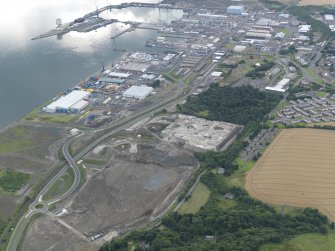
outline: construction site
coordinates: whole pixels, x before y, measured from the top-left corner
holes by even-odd
[[[185,115],[179,114],[181,115],[174,116],[170,118],[160,118],[156,120],[157,126],[152,125],[151,129],[155,130],[156,127],[159,127],[159,122],[167,127],[161,132],[161,136],[164,140],[182,145],[189,149],[201,151],[208,150],[215,150],[226,149],[236,136],[243,128],[242,126],[224,122],[212,121],[192,116]]]
[[[157,124],[154,117],[153,121],[146,119],[126,130],[122,131],[103,141],[79,160],[78,165],[85,170],[85,177],[79,192],[60,203],[56,204],[57,209],[33,222],[27,233],[23,246],[23,250],[45,250],[54,244],[54,250],[72,250],[78,248],[85,248],[84,250],[94,250],[105,241],[145,225],[158,219],[166,212],[175,201],[183,186],[189,178],[198,168],[198,162],[188,148],[161,138],[156,133],[149,130],[153,123]],[[75,151],[91,139],[86,137],[76,142],[70,147]]]

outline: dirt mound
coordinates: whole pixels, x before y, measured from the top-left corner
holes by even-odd
[[[138,146],[138,161],[142,163],[153,163],[162,166],[167,167],[190,166],[195,165],[196,162],[192,154],[186,152],[179,149],[174,145],[162,142],[156,145],[156,146],[140,144]]]

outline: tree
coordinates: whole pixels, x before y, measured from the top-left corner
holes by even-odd
[[[155,88],[159,87],[160,85],[160,81],[161,80],[157,79],[152,83],[152,87]]]

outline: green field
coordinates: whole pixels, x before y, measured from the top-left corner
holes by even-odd
[[[29,178],[29,174],[18,172],[11,170],[0,170],[0,190],[2,190],[8,192],[15,192],[24,186],[27,182]]]
[[[68,170],[64,175],[59,178],[43,197],[44,200],[49,200],[53,198],[66,192],[71,186],[73,182],[74,178],[74,174],[72,169],[68,169]]]
[[[207,117],[209,113],[209,111],[208,110],[204,110],[200,112],[198,112],[198,115],[201,117]]]
[[[283,29],[279,29],[279,32],[282,32],[286,34],[289,33],[289,29],[285,28],[281,28]]]
[[[300,235],[288,241],[278,244],[269,244],[263,245],[260,249],[260,251],[335,251],[335,233],[331,233],[326,235],[316,234],[306,234]]]
[[[83,163],[85,164],[100,165],[104,165],[106,164],[106,160],[96,159],[84,159]],[[127,147],[123,148],[122,149],[127,149],[125,148]],[[119,148],[121,149],[121,147]]]
[[[0,153],[4,153],[15,152],[31,146],[33,145],[33,141],[29,136],[28,132],[28,128],[23,126],[18,126],[9,129],[4,133],[0,135]]]
[[[327,92],[319,91],[318,93],[317,91],[317,96],[321,97],[325,97],[328,93]]]
[[[208,200],[210,196],[211,192],[203,183],[199,182],[195,188],[192,194],[190,199],[189,199],[183,204],[179,210],[180,213],[184,214],[191,213],[195,213],[199,211],[201,207],[205,205]]]
[[[197,75],[193,73],[194,74],[192,74],[186,78],[185,77],[184,81],[187,85],[192,84],[195,79],[196,79]]]
[[[181,80],[181,78],[173,72],[168,72],[161,75],[167,80],[173,83],[175,83]]]
[[[24,117],[24,120],[34,122],[38,122],[55,123],[64,124],[68,123],[77,118],[79,118],[80,114],[72,115],[74,114],[61,115],[57,114],[53,115],[43,114],[33,113],[31,113]]]

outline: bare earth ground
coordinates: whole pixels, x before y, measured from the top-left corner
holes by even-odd
[[[268,148],[254,167],[247,175],[246,188],[251,195],[267,203],[274,204],[317,208],[332,220],[335,220],[335,156],[334,152],[335,142],[335,131],[330,130],[310,129],[286,129],[280,133],[274,141]]]
[[[180,174],[176,170],[163,168],[156,165],[148,164],[133,163],[124,161],[115,161],[111,166],[93,177],[75,199],[71,208],[74,212],[64,217],[64,220],[81,232],[88,232],[93,234],[100,230],[104,230],[112,228],[122,229],[143,217],[146,218],[152,214],[155,208],[173,189],[177,184],[180,178]]]
[[[14,211],[15,209],[18,205],[23,199],[24,198],[20,199],[20,198],[8,195],[0,195],[0,206],[1,204],[0,213],[0,220],[3,219],[9,218]]]
[[[141,127],[132,131],[123,131],[101,143],[105,150],[97,153],[98,146],[87,154],[82,160],[87,170],[86,182],[79,192],[57,206],[58,209],[65,208],[70,212],[66,216],[53,218],[67,223],[67,227],[75,236],[58,233],[61,229],[53,229],[55,223],[45,222],[39,219],[33,223],[29,229],[23,245],[23,250],[45,251],[43,250],[56,251],[61,250],[70,251],[73,246],[67,245],[53,247],[54,241],[59,239],[69,243],[76,243],[74,237],[82,239],[84,243],[89,243],[96,246],[103,244],[102,240],[91,242],[90,237],[99,234],[104,235],[109,232],[114,231],[121,233],[141,226],[153,220],[163,213],[174,200],[181,189],[183,184],[196,168],[197,162],[191,152],[168,142],[164,142]],[[37,238],[43,238],[44,242],[38,243]],[[49,236],[47,228],[52,232]],[[76,148],[81,144],[76,144]]]
[[[92,251],[97,249],[89,245],[88,242],[82,239],[66,227],[57,221],[50,218],[51,217],[43,216],[34,221],[34,223],[30,225],[29,230],[25,239],[22,250],[27,251],[36,251],[40,250],[47,251],[53,250],[86,251]],[[36,247],[40,247],[37,250]]]

